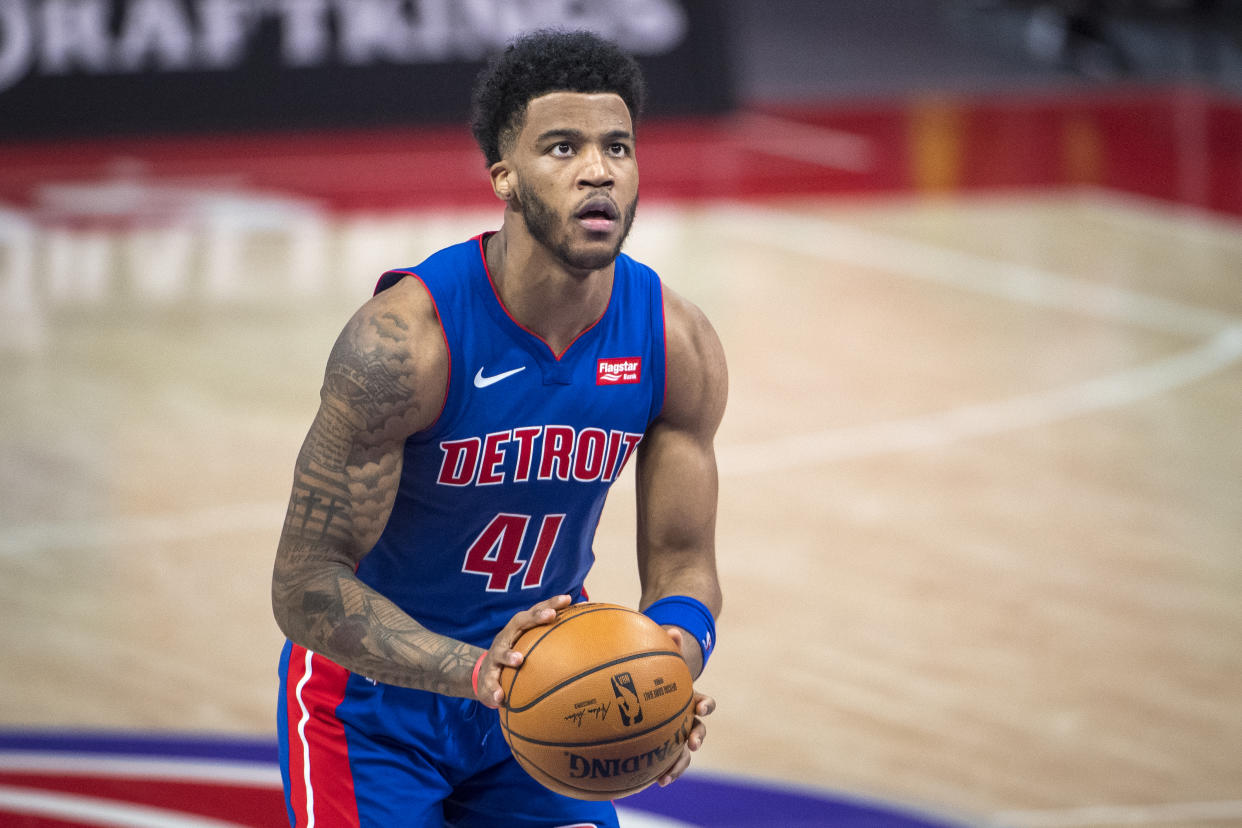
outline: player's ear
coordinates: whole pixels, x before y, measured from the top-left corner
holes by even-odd
[[[513,172],[503,159],[492,166],[489,170],[494,192],[499,199],[508,203],[513,194]]]

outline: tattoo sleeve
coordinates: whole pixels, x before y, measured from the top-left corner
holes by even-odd
[[[272,589],[274,611],[283,631],[293,640],[340,663],[346,668],[379,681],[454,695],[470,695],[470,673],[478,650],[469,644],[432,633],[354,575],[357,564],[378,539],[393,507],[400,475],[405,438],[429,421],[425,414],[429,400],[439,401],[443,388],[440,376],[419,377],[410,320],[394,312],[362,310],[346,327],[328,360],[320,406],[297,459],[291,496],[277,554]]]

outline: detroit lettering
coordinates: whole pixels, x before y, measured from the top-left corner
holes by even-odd
[[[480,436],[443,441],[439,444],[443,454],[437,481],[439,485],[462,487],[541,481],[610,482],[618,476],[642,438],[642,434],[591,427],[579,429],[566,425],[523,426]]]

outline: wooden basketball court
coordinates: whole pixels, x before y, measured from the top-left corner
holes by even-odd
[[[1094,188],[960,197],[801,198],[644,204],[628,249],[709,312],[730,355],[731,402],[718,442],[722,478],[718,549],[725,599],[718,652],[701,685],[720,700],[698,767],[906,804],[983,826],[1242,826],[1242,224]],[[268,579],[295,455],[316,404],[320,374],[333,338],[380,271],[499,224],[495,208],[327,215],[296,200],[236,202],[258,230],[242,238],[215,224],[40,230],[36,238],[11,214],[0,264],[5,303],[0,361],[0,727],[272,734],[280,636],[269,614]],[[615,488],[599,534],[592,598],[634,604],[632,480]],[[39,277],[21,284],[11,274],[26,266]]]

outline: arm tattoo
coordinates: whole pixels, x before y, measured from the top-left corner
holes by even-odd
[[[392,313],[386,313],[377,317],[355,320],[333,350],[325,380],[325,388],[343,401],[369,424],[392,415],[396,409],[408,405],[413,389],[411,385],[413,361],[408,338],[409,325]]]
[[[356,316],[333,350],[325,377],[322,404],[299,455],[291,497],[273,579],[273,603],[289,637],[359,673],[379,681],[445,693],[459,693],[468,688],[477,648],[428,631],[386,598],[359,581],[354,573],[357,564],[379,537],[391,511],[400,477],[405,438],[419,426],[421,411],[417,394],[409,322],[394,312]]]

